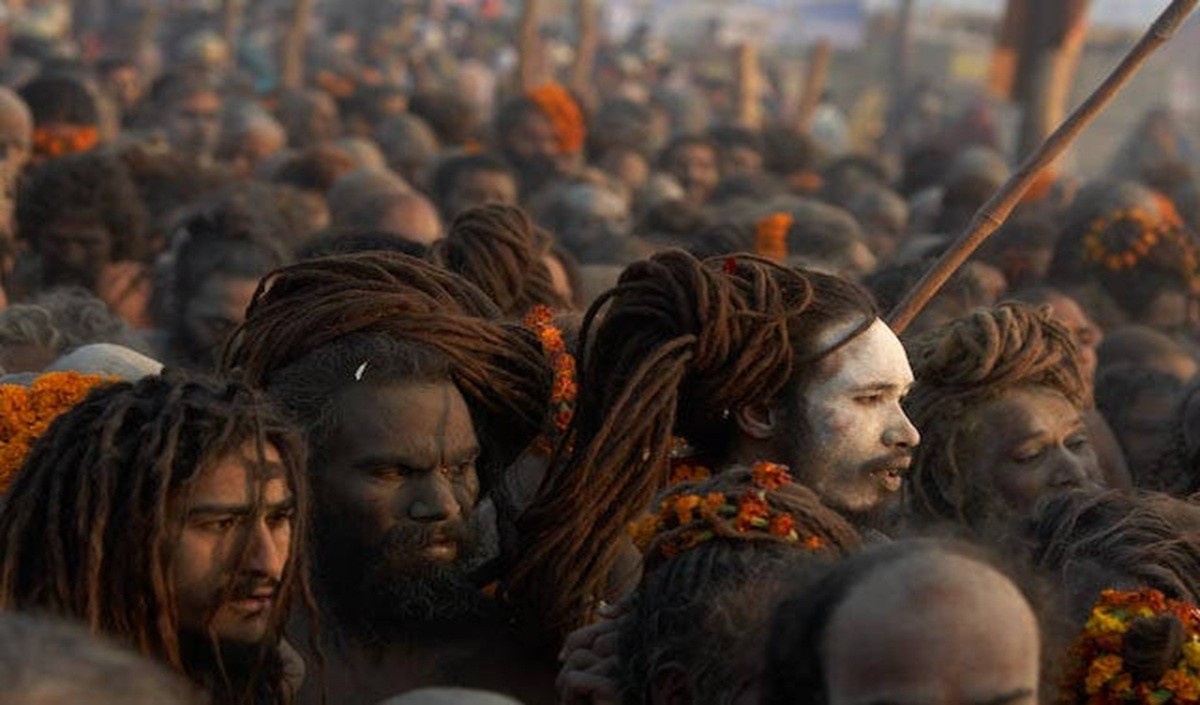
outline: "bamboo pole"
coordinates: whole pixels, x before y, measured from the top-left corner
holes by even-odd
[[[284,37],[281,59],[280,83],[285,90],[299,90],[303,88],[305,76],[304,60],[308,27],[314,0],[295,0],[294,8],[291,22]]]
[[[820,104],[828,82],[828,76],[833,56],[833,45],[829,40],[823,39],[817,43],[812,52],[808,68],[807,77],[801,99],[796,122],[797,129],[802,132],[807,132],[811,121]]]
[[[1042,171],[1054,162],[1136,74],[1149,57],[1173,36],[1200,0],[1174,0],[1129,53],[1082,105],[1029,157],[1013,175],[976,214],[966,229],[889,316],[889,324],[897,334],[902,333],[957,270],[1001,226]]]

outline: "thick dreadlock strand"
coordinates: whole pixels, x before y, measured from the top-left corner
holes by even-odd
[[[711,463],[723,462],[733,437],[729,411],[777,398],[794,377],[797,340],[807,341],[825,318],[815,309],[811,275],[750,257],[716,259],[703,263],[682,251],[670,251],[629,267],[615,289],[595,303],[584,318],[580,394],[566,452],[554,464],[534,504],[519,523],[528,551],[510,577],[510,598],[522,601],[559,637],[588,618],[592,603],[604,596],[605,582],[625,543],[624,530],[665,484],[673,435],[684,436]]]
[[[915,456],[912,483],[907,483],[908,505],[920,518],[967,522],[967,478],[957,464],[956,455],[964,416],[972,409],[1015,388],[1030,385],[1044,386],[1061,393],[1074,405],[1083,409],[1091,403],[1091,386],[1083,373],[1077,348],[1069,330],[1054,320],[1049,311],[1022,304],[1007,304],[977,311],[915,341],[910,351],[916,382],[905,403],[906,412],[923,437]]]
[[[519,319],[533,307],[540,304],[559,309],[569,308],[569,303],[555,291],[552,277],[544,259],[552,244],[549,234],[537,229],[527,214],[518,207],[494,204],[468,209],[455,218],[445,238],[435,245],[432,252],[434,261],[476,285],[496,303],[506,317]]]
[[[487,295],[464,279],[424,261],[393,253],[367,253],[320,259],[277,270],[264,280],[250,305],[245,322],[235,333],[225,351],[223,366],[227,371],[238,370],[253,386],[266,387],[271,375],[321,348],[357,333],[378,333],[428,346],[451,360],[453,381],[471,404],[496,417],[509,420],[515,434],[530,440],[541,428],[546,414],[552,375],[535,337],[521,327],[497,322],[499,311]]]
[[[169,510],[173,499],[187,494],[209,461],[253,440],[261,452],[267,442],[277,450],[298,508],[292,535],[306,536],[308,496],[303,474],[304,452],[300,436],[271,412],[264,398],[241,384],[196,378],[152,377],[135,384],[119,383],[101,388],[57,420],[37,442],[11,487],[0,515],[0,609],[44,611],[72,618],[184,673],[180,650],[178,620],[167,559],[178,532]],[[300,539],[292,542],[272,631],[281,634],[291,604],[300,599],[315,620],[316,613],[307,579],[307,553]]]

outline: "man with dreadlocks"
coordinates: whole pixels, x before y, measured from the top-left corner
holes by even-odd
[[[521,327],[497,322],[501,312],[485,293],[458,276],[408,256],[374,253],[327,258],[280,269],[264,281],[226,352],[225,364],[280,401],[307,430],[314,488],[316,589],[331,653],[327,684],[343,703],[373,703],[399,692],[427,686],[473,687],[508,692],[530,703],[552,701],[554,663],[531,661],[501,604],[484,593],[495,577],[480,545],[486,523],[480,500],[490,495],[499,516],[501,553],[509,551],[500,475],[541,431],[550,400],[551,372],[535,336]]]
[[[613,597],[607,577],[628,545],[624,540],[625,528],[667,483],[673,466],[691,476],[764,461],[782,463],[824,502],[861,527],[878,527],[895,503],[918,436],[899,405],[913,379],[903,347],[877,315],[869,296],[854,284],[834,276],[783,267],[752,257],[718,258],[702,262],[681,251],[668,251],[628,268],[615,289],[595,303],[584,320],[580,391],[574,424],[562,447],[570,449],[550,472],[533,507],[521,517],[522,538],[530,549],[506,586],[561,635],[587,621],[599,602]]]
[[[292,428],[272,413],[264,398],[241,383],[182,378],[150,377],[136,383],[118,383],[101,388],[57,420],[33,448],[0,509],[0,610],[45,612],[84,623],[93,632],[123,643],[187,676],[217,703],[292,703],[301,673],[296,657],[279,641],[291,606],[298,598],[309,603],[303,542],[307,503],[302,440]]]
[[[1080,355],[1071,331],[1053,319],[1049,309],[1039,309],[1023,304],[1005,304],[995,308],[982,309],[922,337],[911,345],[916,381],[905,407],[925,439],[915,456],[913,478],[905,498],[910,519],[919,524],[951,522],[981,530],[997,518],[1028,512],[1044,497],[1076,488],[1100,487],[1103,478],[1082,414],[1091,405],[1091,382],[1084,376]]]

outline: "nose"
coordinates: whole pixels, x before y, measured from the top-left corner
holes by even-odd
[[[1098,473],[1093,471],[1092,464],[1088,459],[1066,449],[1059,449],[1053,473],[1050,478],[1050,486],[1058,490],[1064,490],[1084,487],[1093,482]]]
[[[274,531],[264,518],[255,523],[250,535],[245,568],[247,572],[278,578],[283,574],[290,547],[290,532],[286,530]]]
[[[458,501],[454,495],[451,484],[441,471],[424,473],[419,482],[414,483],[412,496],[407,511],[408,517],[414,521],[433,523],[457,519],[460,513]]]
[[[919,432],[901,408],[897,405],[892,418],[884,433],[883,443],[890,448],[909,451],[914,450],[919,445],[921,438]]]

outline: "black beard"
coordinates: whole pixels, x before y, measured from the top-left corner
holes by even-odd
[[[315,541],[318,584],[324,606],[350,636],[367,645],[382,646],[401,637],[427,632],[422,627],[445,626],[470,620],[483,614],[486,602],[468,571],[479,541],[465,520],[451,527],[399,526],[371,547],[335,517],[318,517]],[[452,563],[430,562],[419,557],[421,549],[430,543],[436,534],[453,541],[459,546],[458,558]]]
[[[273,700],[270,694],[283,692],[284,666],[277,645],[264,642],[253,644],[217,640],[192,632],[181,632],[179,638],[182,663],[189,678],[208,693],[214,705],[253,702],[265,702]]]

